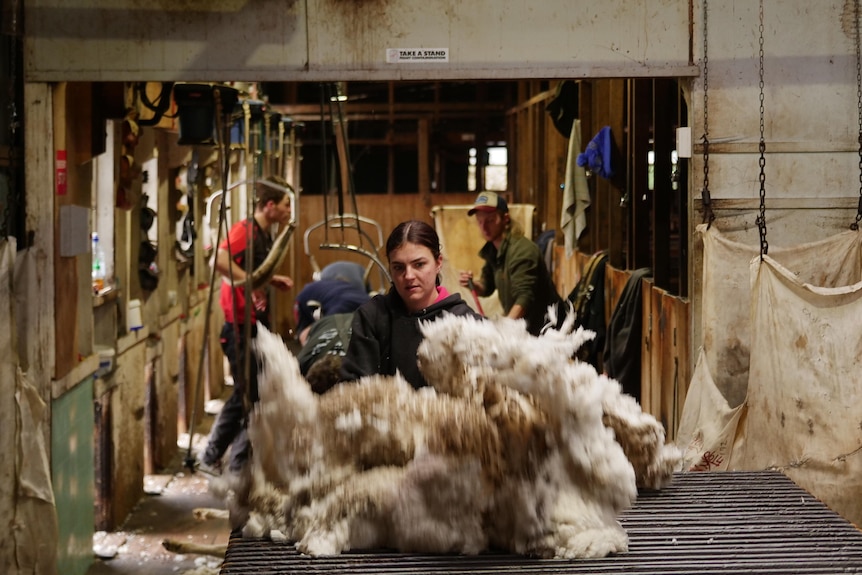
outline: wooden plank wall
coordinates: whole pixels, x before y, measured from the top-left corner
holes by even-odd
[[[643,301],[643,313],[641,391],[641,406],[644,411],[653,415],[664,425],[669,442],[675,439],[691,375],[690,350],[690,303],[687,299],[671,295],[665,290],[656,287],[651,279],[645,279],[642,293]],[[554,277],[559,293],[565,297],[577,283],[583,272],[591,255],[576,251],[571,258],[565,258],[563,246],[555,246]],[[631,275],[631,271],[618,268],[608,264],[606,268],[605,287],[605,315],[607,324]]]
[[[55,332],[63,335],[55,339],[55,368],[54,379],[59,379],[68,374],[78,363],[80,357],[91,353],[93,327],[91,278],[88,272],[90,268],[90,257],[87,253],[73,257],[61,257],[60,242],[62,237],[59,220],[59,213],[62,206],[74,205],[89,208],[91,203],[90,198],[92,169],[88,161],[91,157],[90,148],[89,114],[84,111],[90,110],[92,93],[88,84],[64,84],[55,87],[53,116],[54,132],[54,155],[63,154],[66,159],[66,179],[65,190],[55,191],[54,254],[55,286],[63,286],[55,291]]]
[[[605,318],[607,325],[610,321],[611,316],[618,303],[623,290],[631,275],[631,271],[617,268],[609,264],[606,267],[605,288],[606,310]]]
[[[691,375],[690,362],[690,301],[671,295],[665,290],[656,287],[651,280],[645,279],[643,294],[643,317],[644,335],[642,353],[642,408],[663,423],[669,441],[675,439]]]
[[[557,82],[543,82],[532,81],[519,83],[518,99],[519,105],[510,111],[511,123],[509,142],[510,156],[515,160],[510,167],[509,187],[516,201],[536,205],[537,219],[537,235],[547,229],[559,229],[563,187],[565,179],[568,139],[556,129],[545,108],[555,95]]]
[[[566,258],[563,246],[555,246],[553,278],[558,292],[562,297],[566,297],[576,285],[593,254],[575,251],[571,258]],[[606,268],[605,289],[605,316],[607,324],[628,279],[631,275],[631,271],[617,268],[609,264]]]
[[[568,138],[556,129],[546,108],[554,96],[558,82],[519,82],[518,99],[520,104],[508,112],[511,118],[509,144],[509,192],[515,202],[535,204],[537,213],[537,234],[547,229],[559,229],[567,158]],[[610,180],[594,175],[589,178],[592,205],[587,212],[587,227],[579,240],[579,249],[590,252],[609,248],[612,262],[623,262],[626,233],[624,215],[619,206],[625,184],[625,167],[622,163],[626,150],[624,118],[626,87],[624,80],[578,81],[577,117],[581,119],[583,149],[600,128],[606,125],[611,127],[614,140],[613,167],[614,175]],[[562,241],[558,233],[557,244]]]
[[[398,223],[410,219],[418,219],[433,225],[434,221],[430,209],[420,194],[361,194],[356,196],[357,208],[360,215],[374,220],[380,225],[384,242],[392,230]],[[297,269],[293,278],[297,285],[302,285],[312,280],[313,266],[310,258],[304,253],[303,242],[303,235],[310,226],[323,220],[325,216],[323,196],[300,196],[301,209],[299,222],[292,243],[299,256]],[[320,249],[319,245],[324,239],[323,229],[318,229],[309,236],[310,251],[320,268],[334,261],[344,259],[360,261],[364,265],[368,259],[347,252]],[[470,192],[451,194],[431,194],[431,205],[454,204],[471,204],[477,194]],[[341,238],[338,233],[329,232],[329,242],[337,241]],[[356,241],[356,236],[348,234],[345,240]]]
[[[577,250],[568,259],[565,255],[565,248],[561,245],[555,245],[554,250],[554,262],[552,274],[558,293],[564,298],[568,296],[571,291],[577,284],[592,254],[582,252]]]
[[[609,262],[620,267],[626,266],[625,245],[628,230],[624,211],[620,207],[620,202],[626,183],[626,167],[623,160],[628,152],[626,144],[626,82],[620,79],[578,81],[579,102],[578,107],[582,133],[581,147],[585,148],[602,127],[607,126],[611,128],[613,143],[611,168],[614,175],[609,179],[593,174],[588,179],[591,197],[591,206],[586,210],[587,226],[578,241],[578,247],[584,251],[593,252],[604,249],[609,250]]]

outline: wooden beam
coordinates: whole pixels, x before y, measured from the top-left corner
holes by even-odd
[[[429,141],[430,123],[429,119],[419,119],[417,130],[418,146],[418,183],[417,188],[422,199],[423,205],[428,209],[432,208],[430,183],[429,164],[430,159],[429,152]]]
[[[629,230],[626,210],[620,205],[626,186],[627,170],[626,159],[628,155],[626,118],[627,82],[622,79],[612,79],[607,81],[609,94],[608,98],[609,106],[607,123],[610,127],[613,143],[611,153],[612,157],[611,166],[614,175],[607,181],[607,245],[609,261],[614,262],[622,262],[624,258],[623,254]]]
[[[771,198],[767,201],[769,209],[794,209],[839,210],[855,210],[859,202],[859,196],[852,197],[817,197]],[[759,198],[712,198],[713,210],[734,210],[747,211],[759,209]],[[701,198],[697,197],[692,200],[694,212],[699,213],[703,208]]]
[[[505,111],[505,115],[513,115],[525,110],[553,97],[554,92],[549,90],[538,93],[527,100],[515,106],[510,108]]]
[[[653,274],[655,285],[666,290],[675,291],[676,287],[671,274],[671,216],[673,209],[672,171],[671,154],[675,147],[675,104],[675,84],[670,81],[658,79],[652,81],[653,86],[654,166],[654,191],[652,195],[653,215]]]
[[[630,123],[632,147],[630,154],[632,170],[630,177],[629,213],[631,214],[632,224],[630,233],[628,263],[631,268],[652,267],[652,256],[650,236],[651,217],[650,210],[651,204],[642,199],[649,196],[648,183],[648,153],[652,148],[650,143],[652,127],[652,79],[636,79],[631,81],[632,89],[631,97],[633,114]]]
[[[78,356],[81,351],[83,356],[89,353],[89,345],[86,350],[79,349],[79,338],[82,326],[78,324],[82,319],[78,311],[85,311],[92,316],[92,307],[84,308],[82,295],[79,291],[78,257],[60,257],[59,240],[60,234],[58,214],[62,206],[76,204],[73,197],[77,194],[76,161],[78,151],[75,146],[76,140],[68,135],[71,130],[70,117],[74,115],[75,106],[70,105],[71,96],[69,83],[61,83],[54,88],[53,111],[53,161],[60,156],[66,159],[65,187],[61,194],[57,193],[57,184],[52,185],[54,207],[53,240],[55,287],[53,302],[55,310],[55,333],[64,335],[55,339],[55,368],[54,379],[60,379],[69,373],[78,362]],[[88,329],[83,329],[83,336],[92,339],[92,320],[89,320]],[[85,254],[79,257],[89,260],[89,256]],[[51,168],[51,172],[56,172],[56,165]],[[81,270],[86,267],[82,263]]]
[[[503,102],[446,102],[420,103],[402,102],[378,103],[352,103],[348,101],[344,106],[344,116],[349,119],[376,119],[380,120],[414,118],[431,115],[441,118],[457,117],[477,115],[487,115],[493,113],[501,114],[505,112],[505,106]],[[270,109],[295,119],[320,119],[322,114],[327,120],[329,116],[328,110],[321,112],[320,106],[315,104],[270,104]]]

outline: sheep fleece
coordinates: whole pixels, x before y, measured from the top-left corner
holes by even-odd
[[[660,488],[669,481],[680,457],[677,448],[665,442],[664,428],[621,391],[619,384],[572,358],[577,348],[592,335],[567,323],[559,330],[548,330],[538,337],[528,334],[523,321],[447,316],[422,326],[425,337],[416,359],[430,386],[416,391],[402,377],[375,376],[337,385],[323,395],[314,394],[280,338],[260,327],[255,346],[260,362],[259,399],[250,413],[248,430],[254,453],[251,463],[224,492],[234,518],[243,523],[245,536],[284,536],[302,552],[314,556],[338,554],[351,549],[391,549],[408,552],[475,554],[491,549],[541,557],[584,558],[626,552],[628,539],[616,517],[635,502],[638,486]]]

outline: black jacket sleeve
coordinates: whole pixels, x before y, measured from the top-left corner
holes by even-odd
[[[352,381],[367,375],[380,373],[388,375],[389,353],[388,313],[383,302],[383,296],[377,296],[370,301],[358,308],[354,315],[351,328],[352,332],[346,354],[342,359],[341,378],[345,381]]]

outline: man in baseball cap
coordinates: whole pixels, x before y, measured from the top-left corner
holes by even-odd
[[[478,211],[497,211],[501,213],[508,213],[508,206],[506,200],[494,192],[484,191],[479,194],[476,199],[472,208],[468,211],[468,215],[472,216]]]
[[[460,271],[459,276],[460,285],[473,288],[478,296],[487,296],[497,291],[502,308],[507,317],[515,319],[524,318],[529,332],[537,336],[547,322],[547,310],[550,305],[558,305],[558,317],[564,317],[561,300],[537,244],[525,236],[521,226],[511,220],[506,200],[495,192],[483,191],[477,197],[473,205],[468,211],[468,216],[475,216],[477,224],[486,243],[478,253],[485,261],[479,281],[474,281],[472,271]]]

